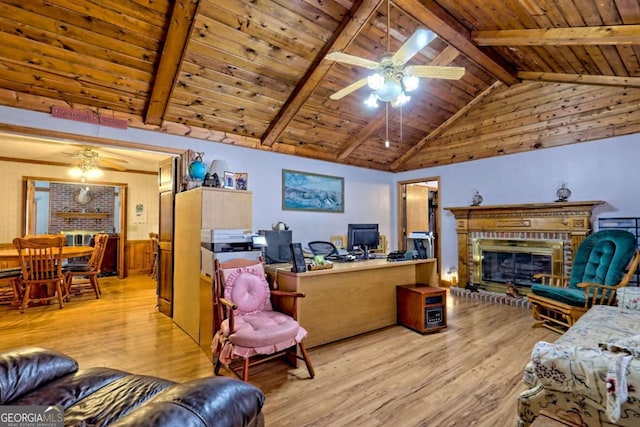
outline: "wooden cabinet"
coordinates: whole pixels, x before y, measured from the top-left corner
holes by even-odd
[[[118,251],[120,235],[116,233],[110,233],[109,236],[100,269],[101,273],[101,276],[113,276],[118,274]]]
[[[252,192],[229,189],[201,187],[175,194],[175,216],[173,288],[173,321],[198,343],[200,343],[200,313],[201,229],[252,229]],[[201,339],[210,341],[212,337],[208,336]],[[213,310],[212,304],[206,309]]]
[[[431,332],[439,330],[447,327],[446,312],[446,289],[421,285],[409,284],[411,285],[401,285],[396,288],[398,322],[410,328],[422,333]]]

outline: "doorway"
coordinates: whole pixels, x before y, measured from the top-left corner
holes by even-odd
[[[440,218],[439,200],[440,182],[440,177],[427,177],[404,181],[399,181],[397,185],[398,203],[397,201],[398,223],[397,235],[398,237],[397,248],[407,251],[407,237],[413,232],[432,232],[434,237],[434,256],[437,261],[438,278],[440,278],[441,267]]]
[[[110,239],[116,247],[108,251],[114,255],[113,266],[109,270],[122,279],[126,275],[124,261],[126,234],[126,204],[127,184],[96,182],[90,184],[80,183],[73,180],[24,176],[23,181],[23,204],[22,229],[24,234],[64,234],[67,238],[67,245],[88,245],[91,237],[98,232],[110,233]],[[68,201],[73,198],[73,205]]]

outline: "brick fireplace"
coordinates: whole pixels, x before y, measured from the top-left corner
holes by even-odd
[[[522,293],[527,293],[531,283],[531,276],[536,272],[547,272],[557,274],[569,274],[574,251],[591,231],[591,217],[593,209],[604,201],[587,201],[585,202],[565,202],[507,205],[455,207],[445,209],[452,212],[456,219],[456,228],[458,239],[458,256],[459,286],[464,287],[469,283],[477,284],[482,289],[495,292],[504,292],[506,282],[514,283]],[[498,271],[490,273],[485,272],[490,267]]]

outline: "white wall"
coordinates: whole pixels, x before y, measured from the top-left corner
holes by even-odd
[[[472,196],[477,189],[483,197],[483,205],[534,203],[552,202],[556,200],[556,190],[565,182],[572,193],[569,201],[603,200],[607,203],[594,209],[594,221],[599,217],[640,216],[640,135],[630,135],[603,140],[582,143],[524,153],[473,161],[397,174],[394,179],[398,181],[422,177],[441,176],[440,191],[442,262],[442,268],[446,271],[449,267],[457,265],[457,245],[454,216],[444,208],[470,205]]]
[[[439,205],[442,210],[442,266],[444,270],[457,264],[457,241],[453,215],[442,208],[469,205],[476,189],[484,196],[483,205],[518,203],[553,202],[556,198],[556,190],[564,181],[572,191],[571,201],[604,200],[607,204],[596,209],[595,216],[640,216],[640,202],[638,186],[640,182],[640,135],[626,136],[468,162],[395,174],[370,170],[195,139],[133,129],[123,130],[53,118],[49,115],[0,106],[0,121],[13,124],[89,135],[204,152],[204,161],[208,163],[215,159],[225,159],[232,171],[249,173],[249,190],[253,192],[253,218],[254,230],[269,228],[273,222],[283,221],[292,227],[294,240],[305,243],[311,240],[328,238],[331,234],[344,234],[348,222],[375,222],[380,224],[381,232],[389,237],[390,249],[396,249],[396,183],[403,180],[440,176]],[[281,172],[282,168],[345,177],[345,214],[286,211],[281,210]],[[15,186],[15,180],[9,183],[2,174],[0,162],[0,181]],[[0,218],[0,231],[4,228],[5,218]]]
[[[248,172],[248,188],[253,194],[253,219],[254,231],[261,229],[270,229],[272,224],[281,221],[287,223],[293,231],[293,240],[305,244],[310,241],[327,239],[334,234],[346,234],[348,222],[378,223],[382,234],[391,236],[395,229],[395,222],[391,223],[391,193],[393,174],[286,155],[253,149],[248,149],[231,145],[135,129],[122,130],[55,118],[47,114],[31,112],[0,106],[0,121],[15,125],[88,135],[174,148],[204,152],[203,161],[208,164],[215,159],[225,159],[233,172]],[[345,181],[345,213],[329,213],[290,211],[283,211],[281,207],[281,169],[289,169],[342,177]],[[135,200],[134,185],[130,185],[130,213]],[[19,180],[21,171],[12,171],[11,175],[17,174]],[[3,166],[0,161],[0,178]],[[34,164],[33,168],[43,168]]]

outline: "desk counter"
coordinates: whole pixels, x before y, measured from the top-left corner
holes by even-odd
[[[298,320],[308,333],[305,343],[308,348],[317,346],[391,325],[397,324],[396,303],[396,285],[422,283],[437,287],[437,259],[425,259],[409,261],[389,262],[384,259],[374,259],[365,261],[334,263],[333,268],[299,273],[291,273],[289,264],[272,264],[264,266],[271,282],[276,281],[279,289],[306,293],[306,297],[298,300]]]

